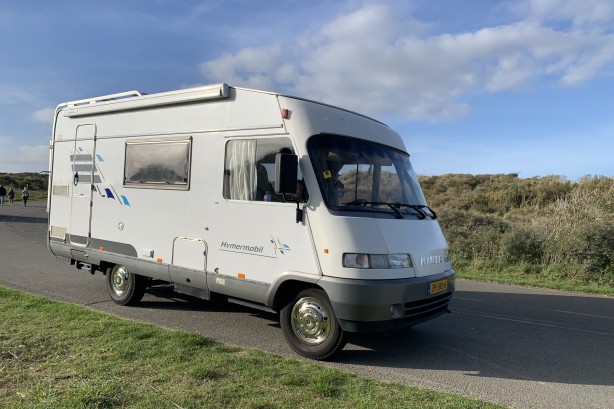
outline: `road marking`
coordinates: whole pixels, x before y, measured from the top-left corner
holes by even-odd
[[[515,318],[510,318],[494,315],[478,313],[468,312],[463,312],[452,308],[452,312],[457,314],[478,316],[480,317],[506,321],[540,326],[573,331],[585,333],[595,334],[599,335],[612,336],[613,334],[609,333],[575,328],[543,323],[527,320]]]
[[[599,318],[608,319],[614,320],[614,317],[603,316],[590,314],[574,312],[570,311],[558,310],[552,310],[552,311],[561,313],[577,315],[584,316]]]

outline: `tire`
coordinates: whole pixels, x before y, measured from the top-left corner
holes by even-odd
[[[331,304],[325,292],[319,289],[308,289],[301,292],[280,311],[280,322],[284,337],[293,350],[300,355],[315,360],[324,360],[331,357],[342,349],[346,343],[346,336],[335,315]]]
[[[135,305],[143,298],[146,287],[146,278],[129,272],[123,265],[116,265],[107,269],[107,289],[111,298],[116,304],[126,306]]]

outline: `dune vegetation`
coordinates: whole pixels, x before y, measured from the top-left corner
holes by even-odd
[[[475,175],[449,174],[440,176],[421,176],[420,182],[430,206],[435,209],[449,245],[451,257],[460,277],[502,279],[516,277],[521,283],[565,281],[569,284],[608,293],[614,288],[614,178],[589,176],[574,182],[560,176],[520,178],[516,174],[500,175]]]
[[[7,191],[12,187],[15,193],[15,198],[19,200],[21,197],[21,192],[24,187],[27,186],[30,192],[30,200],[34,200],[46,198],[47,195],[48,175],[34,172],[22,173],[0,173],[0,183],[5,187]]]

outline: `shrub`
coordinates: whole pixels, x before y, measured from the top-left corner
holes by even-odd
[[[435,177],[419,177],[429,203],[437,212],[450,248],[450,254],[456,268],[486,271],[493,268],[537,274],[554,279],[565,277],[590,282],[614,284],[614,178],[587,176],[576,182],[571,182],[561,176],[521,179],[516,174],[504,175],[446,175]]]
[[[511,229],[509,233],[504,235],[501,239],[501,249],[500,253],[501,257],[505,262],[513,264],[519,264],[528,263],[539,264],[542,262],[544,249],[543,244],[539,237],[531,230],[520,227],[516,227]]]

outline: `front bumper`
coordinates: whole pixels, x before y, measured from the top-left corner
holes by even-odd
[[[436,317],[449,311],[448,305],[454,291],[455,283],[454,270],[450,269],[442,273],[425,277],[391,280],[367,280],[345,279],[323,276],[318,283],[327,293],[340,324],[345,331],[352,332],[379,332],[405,328]],[[447,290],[434,294],[429,294],[430,283],[447,279]],[[390,307],[394,305],[401,308],[402,314],[398,317],[393,317]]]

